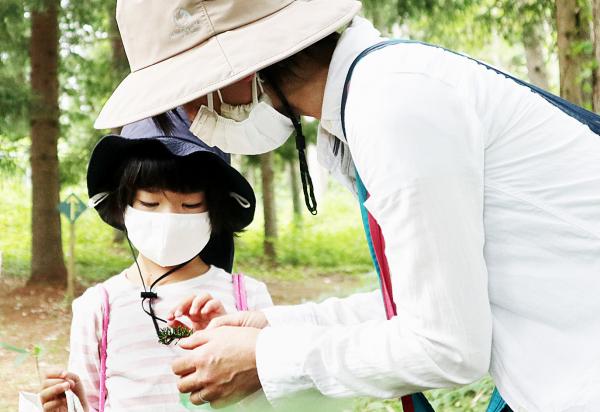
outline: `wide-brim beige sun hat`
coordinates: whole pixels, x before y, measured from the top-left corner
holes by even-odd
[[[323,38],[350,22],[361,8],[361,2],[353,0],[143,0],[117,0],[117,21],[132,72],[123,80],[105,104],[94,125],[98,129],[119,127],[169,110],[228,85],[290,56]]]

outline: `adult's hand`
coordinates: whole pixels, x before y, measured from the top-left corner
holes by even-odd
[[[262,311],[241,311],[213,318],[208,324],[206,329],[212,329],[224,326],[248,327],[262,329],[269,325],[267,318]]]
[[[255,351],[257,338],[260,328],[223,326],[214,329],[198,331],[188,338],[179,341],[178,346],[191,351],[172,362],[172,371],[180,377],[177,384],[178,390],[182,393],[190,393],[190,401],[197,405],[210,402],[211,407],[220,408],[236,402],[257,391],[261,386],[257,372]]]

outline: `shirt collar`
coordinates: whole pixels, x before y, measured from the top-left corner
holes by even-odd
[[[355,17],[350,25],[342,34],[334,51],[330,64],[325,88],[321,114],[321,120],[322,126],[337,137],[345,141],[341,126],[341,101],[344,85],[348,71],[352,63],[359,54],[366,48],[383,40],[379,31],[374,28],[371,22],[361,17]]]
[[[355,17],[350,25],[342,34],[336,46],[330,64],[324,92],[320,123],[317,132],[317,157],[320,164],[327,169],[332,176],[356,195],[356,188],[354,172],[354,165],[348,149],[339,151],[337,157],[333,152],[333,148],[336,143],[346,144],[341,122],[341,101],[344,85],[349,68],[357,56],[366,48],[383,40],[380,34],[367,19]]]

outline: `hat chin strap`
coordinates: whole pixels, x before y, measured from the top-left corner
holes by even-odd
[[[298,152],[300,173],[302,183],[305,202],[307,208],[312,215],[317,215],[317,202],[315,198],[313,185],[305,155],[306,144],[306,140],[303,133],[299,115],[295,114],[285,96],[279,87],[267,74],[263,73],[263,75],[275,92],[282,104],[287,116],[289,117],[295,130],[295,136],[296,148]]]
[[[111,192],[100,192],[90,198],[89,199],[88,203],[88,207],[94,208],[102,202],[109,196]]]
[[[235,200],[236,200],[241,207],[247,209],[251,207],[251,205],[249,201],[244,197],[235,192],[230,192],[229,195]]]

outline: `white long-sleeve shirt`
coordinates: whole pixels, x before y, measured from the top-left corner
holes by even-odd
[[[142,310],[140,295],[142,288],[130,282],[123,272],[102,283],[109,295],[110,317],[108,330],[106,387],[107,391],[105,411],[184,411],[188,410],[180,403],[180,396],[177,387],[177,376],[171,371],[171,363],[186,351],[175,344],[165,345],[159,343],[151,318]],[[102,299],[98,288],[92,287],[73,302],[73,316],[71,328],[69,365],[68,370],[75,373],[81,378],[91,412],[98,410],[100,361],[98,349],[102,331]],[[163,318],[182,299],[194,293],[208,292],[215,298],[220,300],[227,312],[236,312],[232,276],[221,268],[211,266],[208,272],[200,276],[177,282],[159,285],[154,289],[158,295],[152,306],[157,316]],[[259,310],[271,306],[272,302],[265,284],[246,276],[245,281],[249,309]],[[254,397],[254,402],[260,402],[258,398]]]
[[[389,398],[431,388],[456,385],[474,381],[489,370],[502,396],[515,411],[600,411],[600,136],[529,90],[475,62],[440,49],[417,44],[399,44],[371,53],[357,65],[351,83],[346,109],[346,137],[341,131],[340,106],[343,84],[350,64],[361,50],[382,40],[369,22],[357,17],[341,38],[330,63],[318,138],[320,161],[345,185],[354,191],[354,164],[371,196],[364,204],[382,227],[398,316],[386,321],[380,292],[293,306],[274,307],[264,311],[271,325],[260,333],[257,345],[258,374],[270,401],[313,387],[329,396],[372,396]],[[331,153],[334,140],[341,139],[346,155],[342,160]]]

